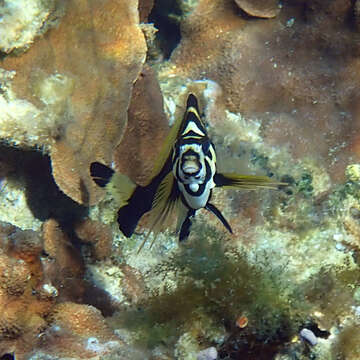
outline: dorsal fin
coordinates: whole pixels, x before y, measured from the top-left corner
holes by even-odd
[[[153,177],[157,175],[160,172],[169,156],[171,154],[172,148],[177,139],[181,134],[182,130],[184,129],[185,125],[188,120],[189,110],[192,106],[196,111],[196,119],[197,117],[201,123],[198,113],[198,103],[196,97],[191,92],[187,99],[187,106],[183,117],[179,117],[172,126],[169,133],[166,138],[164,142],[163,146],[159,154],[158,159],[155,164],[152,174]]]
[[[190,93],[188,96],[187,101],[187,110],[190,107],[194,107],[199,113],[198,103],[197,99],[194,94]]]

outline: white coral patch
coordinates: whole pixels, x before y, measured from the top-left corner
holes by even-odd
[[[24,230],[30,229],[36,231],[38,231],[41,227],[42,222],[35,218],[32,213],[28,207],[24,188],[23,188],[22,184],[15,184],[9,181],[0,192],[0,201],[1,205],[0,210],[0,221],[8,222]]]
[[[53,0],[46,1],[38,0],[6,0],[0,3],[0,50],[6,53],[10,52],[16,48],[21,48],[29,46],[33,41],[36,35],[38,35],[43,24],[49,15],[50,10],[53,6],[54,2]]]

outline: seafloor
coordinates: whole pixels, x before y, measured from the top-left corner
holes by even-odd
[[[197,360],[233,359],[250,360],[360,360],[360,0],[83,0],[1,0],[0,7],[0,355],[2,360],[46,359]],[[180,245],[173,227],[161,233],[151,249],[148,242],[140,253],[136,253],[148,230],[148,220],[145,215],[131,239],[125,238],[116,225],[117,202],[90,179],[89,166],[93,161],[105,162],[143,186],[150,181],[153,167],[169,128],[184,113],[186,96],[190,91],[198,97],[204,121],[217,151],[218,170],[270,176],[274,180],[288,183],[277,190],[242,191],[214,189],[213,200],[234,229],[230,236],[214,216],[204,210],[198,212],[188,241]]]

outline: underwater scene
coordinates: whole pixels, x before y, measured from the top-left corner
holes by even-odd
[[[94,359],[111,360],[360,360],[360,0],[0,0],[0,360],[46,360]]]

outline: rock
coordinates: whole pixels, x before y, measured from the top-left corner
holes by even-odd
[[[251,16],[262,18],[271,18],[276,17],[280,10],[278,0],[235,0],[236,4],[244,11]]]

